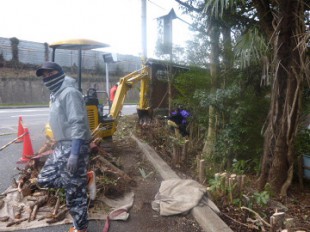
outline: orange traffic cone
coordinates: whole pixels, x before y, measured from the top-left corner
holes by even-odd
[[[23,154],[21,159],[19,160],[23,162],[28,162],[30,159],[34,154],[33,148],[32,147],[32,143],[30,138],[30,134],[29,133],[28,128],[24,128],[24,132],[25,134],[24,139]]]
[[[23,125],[22,118],[23,117],[19,116],[18,127],[18,132],[17,137],[20,137],[16,142],[16,143],[23,142],[24,137],[21,137],[24,133],[24,129]]]

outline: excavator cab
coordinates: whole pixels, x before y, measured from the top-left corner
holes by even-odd
[[[84,98],[87,110],[89,125],[93,135],[95,131],[97,134],[96,138],[97,137],[103,138],[107,138],[112,136],[116,130],[116,124],[114,119],[110,117],[109,118],[109,114],[103,115],[100,111],[102,112],[102,109],[100,109],[99,99],[98,98],[96,89],[92,88],[89,88],[86,95]]]

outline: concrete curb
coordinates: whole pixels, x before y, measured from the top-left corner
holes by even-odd
[[[197,221],[204,231],[209,232],[233,232],[209,206],[205,205],[203,206],[197,206],[193,208],[191,212],[196,221]],[[137,144],[149,161],[154,167],[164,180],[175,178],[180,178],[160,156],[146,143],[141,142],[140,140],[133,135],[130,136]]]

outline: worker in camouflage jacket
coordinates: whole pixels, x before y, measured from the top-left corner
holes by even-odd
[[[86,109],[82,94],[75,86],[75,80],[65,75],[62,68],[56,63],[52,62],[45,62],[36,72],[37,76],[42,77],[44,85],[51,91],[50,100],[50,106],[49,123],[52,130],[56,146],[52,154],[48,158],[44,166],[39,174],[37,182],[40,187],[57,188],[64,188],[66,192],[66,203],[73,220],[73,227],[70,228],[69,232],[78,231],[87,232],[88,222],[88,217],[87,210],[88,206],[87,185],[94,184],[94,172],[87,172],[88,161],[89,157],[89,142],[91,138],[91,133],[89,127]]]

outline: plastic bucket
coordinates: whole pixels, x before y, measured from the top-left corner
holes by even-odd
[[[310,181],[310,155],[303,155],[303,162],[304,174],[304,178],[309,179]]]

